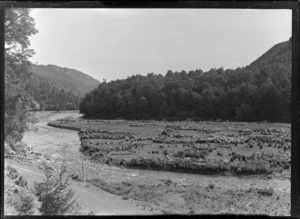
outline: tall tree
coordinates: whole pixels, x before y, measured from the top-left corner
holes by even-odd
[[[30,75],[30,63],[29,58],[34,54],[33,50],[29,48],[30,44],[29,37],[39,32],[35,28],[34,19],[30,15],[30,9],[19,8],[17,9],[6,9],[5,12],[5,57],[5,139],[9,146],[14,143],[21,140],[29,122],[30,118],[30,110],[39,107],[31,96],[24,92],[24,88]]]

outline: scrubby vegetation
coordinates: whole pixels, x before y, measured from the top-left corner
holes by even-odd
[[[68,177],[65,177],[66,167],[62,164],[59,174],[55,174],[52,168],[44,162],[43,165],[45,172],[45,180],[42,182],[37,182],[34,184],[34,188],[28,187],[27,179],[14,168],[10,166],[6,166],[5,175],[5,206],[6,210],[6,214],[13,215],[30,215],[34,214],[49,215],[77,214],[80,209],[80,205],[74,197],[75,194],[72,188],[70,188],[70,183]]]
[[[258,174],[268,174],[285,172],[290,170],[290,153],[291,145],[290,126],[286,124],[270,124],[226,122],[166,122],[152,121],[90,120],[75,119],[75,120],[66,120],[54,121],[49,124],[52,126],[80,130],[79,134],[81,142],[81,151],[95,161],[112,165],[143,169],[164,170],[178,172],[184,172],[204,174],[233,174],[237,175]]]
[[[159,191],[155,192],[156,185],[148,186],[141,184],[142,185],[134,184],[133,184],[129,182],[113,183],[109,184],[103,180],[99,179],[92,179],[90,182],[94,185],[104,190],[113,194],[119,195],[124,197],[124,199],[128,199],[130,198],[141,201],[150,201],[159,196]]]
[[[15,180],[14,183],[19,186],[23,187],[27,187],[27,180],[14,168],[10,166],[7,166],[6,170],[7,172],[6,177],[7,175],[10,179]]]
[[[272,188],[267,188],[263,189],[258,189],[257,193],[263,196],[272,196],[274,192],[274,189]]]
[[[11,193],[7,195],[5,206],[7,208],[13,208],[12,212],[16,212],[13,214],[18,215],[32,215],[35,211],[36,208],[34,204],[34,196],[30,191],[23,189],[19,191],[17,192],[19,193]]]
[[[34,202],[34,196],[28,187],[27,179],[23,176],[14,168],[10,166],[7,166],[5,170],[5,180],[6,184],[4,188],[5,192],[5,207],[9,209],[10,207],[11,209],[10,211],[17,215],[31,215],[35,212],[36,208]]]
[[[126,200],[131,199],[147,204],[150,210],[159,208],[162,213],[169,214],[220,214],[225,213],[242,214],[266,212],[274,216],[274,209],[276,209],[275,215],[278,214],[282,215],[288,212],[288,207],[289,198],[278,193],[273,188],[256,188],[224,189],[223,186],[217,185],[213,183],[202,182],[198,184],[188,184],[188,185],[177,179],[175,180],[166,178],[150,183],[146,181],[135,181],[133,180],[117,182],[109,182],[103,179],[95,177],[89,182],[101,189],[120,196]],[[270,208],[263,208],[262,210],[262,205]],[[256,202],[259,198],[260,202]]]
[[[33,214],[35,209],[34,202],[34,198],[32,194],[28,191],[21,190],[17,197],[12,199],[13,200],[13,204],[20,215],[31,215]]]
[[[34,188],[34,193],[37,197],[41,204],[39,210],[42,215],[59,215],[72,214],[76,214],[81,207],[77,201],[78,197],[74,199],[75,193],[71,187],[70,189],[70,182],[68,177],[65,177],[66,170],[66,166],[62,164],[58,177],[53,173],[53,169],[48,165],[44,162],[45,180],[39,183],[35,183]]]

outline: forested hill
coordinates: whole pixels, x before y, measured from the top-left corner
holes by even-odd
[[[288,41],[284,41],[286,42],[279,43],[275,45],[269,50],[256,60],[252,63],[251,62],[250,66],[253,66],[267,61],[273,58],[276,58],[282,55],[284,55],[289,52],[291,52],[292,44],[291,39]]]
[[[159,119],[180,120],[184,119],[203,120],[217,120],[215,119],[246,121],[282,121],[286,122],[290,121],[291,96],[291,41],[287,41],[276,45],[255,61],[248,66],[241,68],[224,70],[224,68],[214,69],[204,72],[200,69],[189,71],[173,72],[169,70],[165,76],[148,73],[147,76],[135,75],[127,78],[127,79],[101,83],[96,89],[86,95],[80,104],[80,112],[89,117],[109,119],[121,118],[128,119]]]
[[[67,91],[71,91],[72,93],[81,97],[84,97],[85,94],[90,91],[94,89],[98,86],[99,82],[99,81],[79,71],[73,69],[60,67],[59,66],[51,65],[33,65],[32,68],[32,72],[35,74],[40,76],[45,79],[49,82],[53,82],[54,86],[58,88],[63,88]]]
[[[25,91],[31,95],[36,101],[40,106],[40,110],[73,110],[79,108],[79,104],[84,95],[90,91],[94,89],[99,85],[99,81],[79,71],[73,69],[65,68],[53,65],[32,65],[31,71],[32,73],[30,81],[26,84]]]

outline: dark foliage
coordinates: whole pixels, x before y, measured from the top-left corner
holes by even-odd
[[[247,67],[234,69],[212,69],[206,73],[201,70],[176,72],[168,71],[165,76],[150,73],[145,76],[139,75],[131,76],[124,80],[119,80],[101,83],[98,88],[87,94],[80,104],[80,112],[89,117],[105,119],[114,119],[118,118],[131,119],[161,119],[176,120],[189,119],[206,120],[215,119],[249,121],[261,121],[265,120],[286,122],[290,121],[291,96],[291,54],[290,41],[284,43],[284,50],[265,54],[263,59],[259,59]]]
[[[31,75],[31,80],[27,83],[25,87],[25,91],[32,96],[39,105],[39,109],[42,110],[74,110],[78,109],[80,100],[81,98],[77,95],[74,94],[70,91],[66,91],[64,88],[60,89],[55,86],[51,83],[36,75]]]
[[[30,110],[33,110],[37,108],[37,104],[31,96],[25,92],[24,87],[29,78],[30,72],[30,63],[29,59],[35,53],[30,47],[30,37],[38,32],[35,28],[34,19],[30,15],[30,9],[19,8],[17,9],[9,9],[5,10],[5,20],[4,24],[5,28],[5,84],[4,82],[5,90],[5,110],[4,114],[5,120],[4,129],[5,140],[8,144],[8,148],[22,139],[24,133],[27,129],[31,119]]]
[[[37,197],[39,202],[41,202],[41,206],[39,208],[40,213],[43,215],[57,215],[72,214],[77,213],[80,208],[80,206],[77,201],[78,197],[75,199],[75,192],[71,187],[69,177],[65,177],[66,173],[66,167],[63,163],[58,174],[56,175],[51,167],[45,163],[44,164],[45,178],[43,182],[35,183],[34,186],[34,193]]]

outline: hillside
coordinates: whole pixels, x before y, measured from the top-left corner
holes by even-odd
[[[99,83],[97,80],[79,71],[67,68],[64,68],[53,65],[49,65],[45,66],[41,65],[32,65],[32,74],[29,82],[25,86],[25,91],[33,97],[39,105],[41,110],[74,110],[79,108],[79,103],[86,93],[97,87]]]
[[[282,42],[275,45],[261,56],[256,60],[250,64],[250,66],[254,66],[259,64],[262,63],[266,62],[272,59],[291,52],[292,44],[291,39],[288,41]]]
[[[99,81],[79,71],[73,69],[60,67],[59,66],[51,65],[34,65],[33,64],[32,69],[33,74],[37,75],[51,83],[53,82],[53,85],[60,89],[64,88],[66,91],[70,91],[75,95],[82,97],[88,92],[92,90],[98,86],[99,82]]]
[[[287,41],[276,45],[248,66],[234,70],[230,69],[214,69],[204,72],[200,69],[190,71],[172,72],[170,69],[165,76],[152,74],[145,76],[139,75],[135,75],[123,80],[119,80],[101,83],[95,90],[86,95],[80,104],[80,112],[89,117],[109,119],[121,118],[132,119],[157,119],[180,120],[190,119],[195,120],[215,120],[219,119],[226,120],[251,121],[277,121],[286,122],[290,121],[291,96],[291,41]]]
[[[29,82],[25,85],[25,91],[37,102],[39,106],[39,110],[77,110],[81,99],[78,95],[73,94],[71,91],[67,91],[63,89],[60,89],[55,86],[53,82],[51,83],[46,80],[38,75],[32,74]]]

